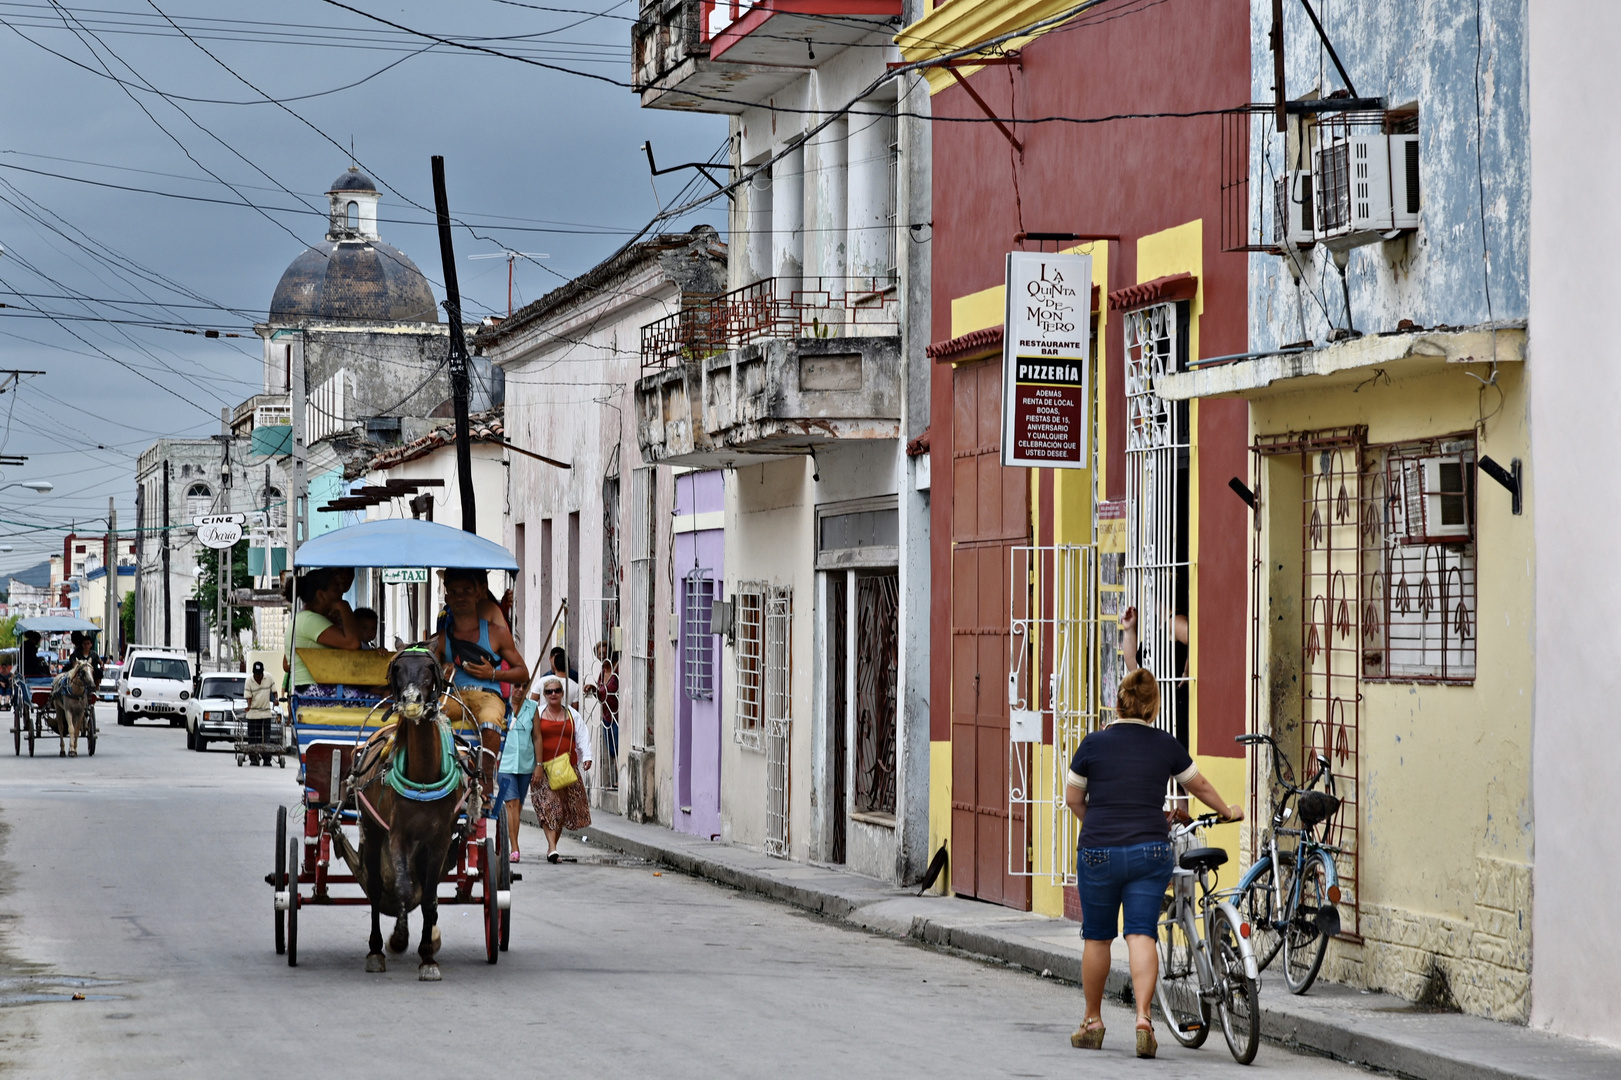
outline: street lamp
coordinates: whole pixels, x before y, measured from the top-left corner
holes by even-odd
[[[5,490],[14,487],[22,487],[41,494],[51,492],[54,488],[54,484],[45,480],[26,480],[0,485],[0,490]]]

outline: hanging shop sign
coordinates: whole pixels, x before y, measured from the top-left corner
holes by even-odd
[[[1012,252],[1007,255],[1002,401],[1001,462],[1004,466],[1084,468],[1090,464],[1088,375],[1090,363],[1092,261],[1090,255]]]
[[[197,534],[199,541],[206,547],[218,550],[232,547],[244,536],[241,523],[226,521],[215,521],[197,525]]]

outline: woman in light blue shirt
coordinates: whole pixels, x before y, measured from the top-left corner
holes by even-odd
[[[527,696],[508,726],[498,769],[498,791],[495,805],[491,809],[491,817],[498,811],[506,813],[512,862],[520,861],[517,840],[522,808],[527,797],[533,775],[537,767],[534,744],[533,722],[537,709],[537,701]]]

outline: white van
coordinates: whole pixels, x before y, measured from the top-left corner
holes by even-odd
[[[139,717],[164,720],[172,727],[185,726],[188,708],[186,703],[192,696],[194,677],[191,659],[183,650],[135,646],[126,653],[117,684],[117,724],[128,727]]]

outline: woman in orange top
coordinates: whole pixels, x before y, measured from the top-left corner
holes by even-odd
[[[591,769],[593,758],[586,726],[579,713],[564,702],[564,683],[555,673],[541,677],[538,697],[545,703],[535,716],[533,728],[537,766],[532,779],[531,800],[548,842],[547,861],[553,863],[560,862],[556,847],[564,828],[579,829],[590,825],[589,799],[582,776]],[[581,780],[555,791],[549,784],[542,764],[567,752]]]

